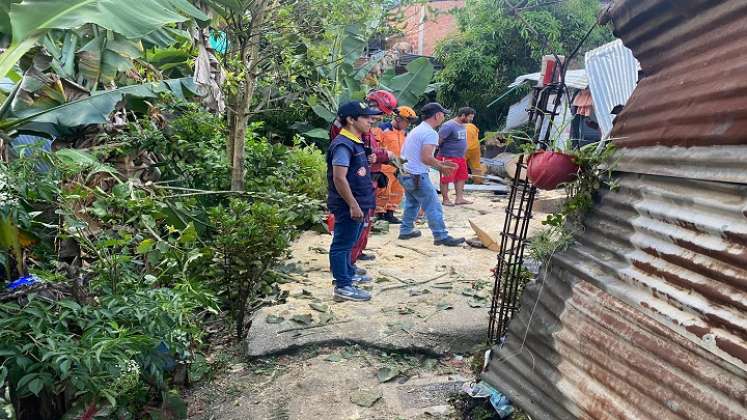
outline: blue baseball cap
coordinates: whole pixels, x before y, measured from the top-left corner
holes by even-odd
[[[384,113],[377,108],[369,107],[366,103],[359,101],[352,101],[341,105],[338,110],[337,114],[339,118],[343,119],[347,117],[371,116],[376,115],[380,115]]]

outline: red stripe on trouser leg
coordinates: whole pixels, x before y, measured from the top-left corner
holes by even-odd
[[[371,224],[372,218],[374,214],[373,208],[366,217],[364,221],[365,225],[358,240],[353,247],[351,255],[351,260],[353,264],[354,264],[363,252],[367,244],[368,237],[371,229]]]

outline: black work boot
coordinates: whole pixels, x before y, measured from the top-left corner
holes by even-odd
[[[393,211],[387,211],[383,218],[382,219],[390,223],[391,224],[400,224],[402,223],[400,219],[395,216]]]
[[[465,242],[465,238],[455,238],[450,236],[446,236],[448,237],[438,240],[434,240],[434,244],[437,245],[441,245],[445,246],[452,247],[458,246]]]

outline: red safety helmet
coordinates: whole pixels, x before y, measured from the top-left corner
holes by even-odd
[[[367,95],[366,100],[369,104],[376,107],[386,115],[391,115],[396,107],[398,103],[396,97],[392,93],[385,90],[374,90]]]

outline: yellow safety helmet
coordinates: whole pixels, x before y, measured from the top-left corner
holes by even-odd
[[[398,116],[412,121],[413,120],[417,119],[417,115],[413,108],[406,106],[401,106],[397,108],[396,109],[396,113]]]

